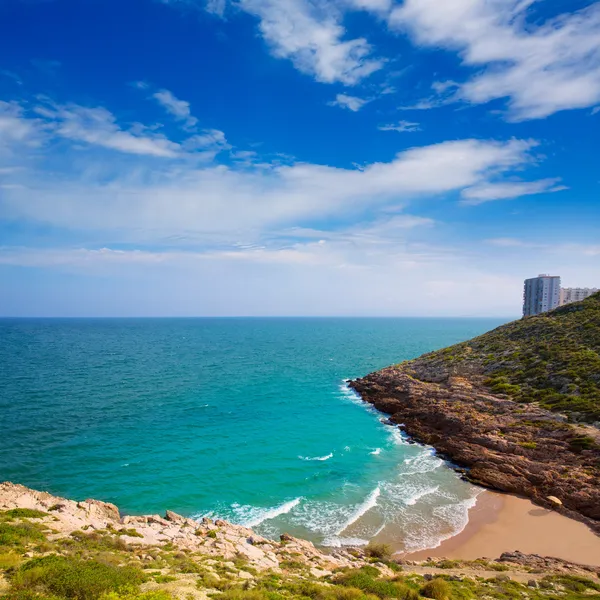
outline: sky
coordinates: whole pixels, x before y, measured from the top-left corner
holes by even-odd
[[[559,274],[567,287],[600,287],[600,1],[564,0],[91,0],[0,0],[0,316],[517,316],[521,313],[523,279],[542,273]]]

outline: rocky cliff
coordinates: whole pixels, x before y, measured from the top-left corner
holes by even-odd
[[[600,417],[600,293],[586,300],[545,314],[516,321],[474,339],[371,374],[350,383],[363,399],[391,416],[391,421],[403,426],[408,435],[435,448],[459,466],[467,468],[467,479],[487,487],[528,497],[540,505],[552,506],[569,516],[579,518],[600,533],[600,432],[597,421]]]

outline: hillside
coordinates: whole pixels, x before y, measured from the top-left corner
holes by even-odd
[[[530,403],[535,402],[549,410],[568,414],[571,420],[592,422],[600,420],[600,292],[584,301],[564,306],[544,314],[525,318],[500,327],[475,339],[423,356],[406,364],[418,375],[442,371],[455,375],[486,377],[483,382],[492,392],[504,394],[517,402]]]
[[[391,416],[391,421],[402,425],[415,439],[431,445],[467,470],[465,477],[484,486],[529,497],[540,505],[556,507],[567,515],[583,520],[600,532],[600,431],[597,426],[600,416],[600,293],[584,301],[559,308],[549,313],[512,322],[474,339],[382,370],[349,383],[364,399]]]
[[[168,511],[164,518],[157,515],[121,517],[116,506],[94,500],[76,502],[9,483],[0,485],[0,599],[5,600],[373,600],[399,599],[470,600],[476,598],[550,600],[588,600],[599,597],[600,581],[593,568],[514,552],[504,555],[497,560],[480,560],[468,562],[442,560],[399,564],[391,560],[385,547],[379,545],[326,555],[308,542],[283,535],[280,542],[265,539],[248,529],[222,521],[205,519],[197,522]]]

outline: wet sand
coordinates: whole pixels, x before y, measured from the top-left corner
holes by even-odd
[[[600,566],[600,537],[595,534],[584,524],[563,516],[553,511],[538,507],[526,499],[508,495],[486,491],[478,496],[477,503],[469,512],[469,523],[461,533],[445,541],[437,548],[401,555],[401,557],[410,560],[424,560],[428,557],[443,557],[468,560],[486,557],[491,559],[498,558],[503,552],[519,550],[523,553],[554,557],[578,563]]]

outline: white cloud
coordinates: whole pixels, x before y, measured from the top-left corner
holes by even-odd
[[[6,150],[13,145],[22,144],[33,146],[39,145],[42,133],[41,129],[41,125],[38,120],[25,118],[23,108],[17,103],[0,101],[0,150],[4,148]]]
[[[559,185],[560,179],[555,178],[529,182],[518,182],[508,181],[496,183],[485,183],[463,190],[461,195],[463,199],[461,203],[468,205],[478,205],[490,201],[508,199],[543,193],[551,193],[566,190],[565,186]]]
[[[390,124],[378,126],[378,129],[382,131],[410,132],[415,132],[421,130],[419,123],[402,120],[395,124]]]
[[[337,94],[336,99],[328,103],[329,106],[336,106],[347,109],[353,112],[358,112],[363,106],[367,104],[371,100],[344,94]]]
[[[206,3],[205,10],[210,13],[218,16],[223,18],[226,8],[227,4],[227,0],[207,0]]]
[[[188,129],[192,129],[196,127],[198,121],[196,117],[192,116],[189,102],[181,100],[175,97],[173,93],[166,89],[162,89],[153,94],[153,98],[170,114],[176,119],[183,122],[184,126]]]
[[[372,47],[364,38],[345,39],[346,32],[341,23],[342,13],[335,3],[322,0],[240,0],[239,6],[242,10],[258,17],[260,21],[259,28],[274,57],[289,59],[299,71],[312,76],[318,81],[325,83],[341,82],[347,85],[354,85],[383,67],[383,60],[371,58]]]
[[[407,0],[393,10],[390,17],[391,27],[408,30],[419,44],[459,51],[465,65],[486,68],[476,74],[461,87],[458,97],[472,103],[482,103],[501,98],[508,98],[509,118],[515,120],[542,118],[559,111],[593,106],[600,101],[600,3],[596,2],[581,11],[563,14],[539,24],[527,23],[528,10],[535,0],[454,0],[443,2],[436,0]]]
[[[180,150],[179,144],[171,141],[164,136],[148,130],[140,124],[135,124],[128,130],[124,130],[117,124],[115,116],[109,111],[102,107],[89,108],[74,104],[64,105],[51,104],[36,107],[35,112],[46,119],[56,135],[71,140],[122,152],[132,154],[174,158]]]
[[[111,162],[109,176],[95,163],[96,180],[87,175],[79,180],[73,172],[61,178],[55,173],[51,176],[39,173],[25,177],[13,174],[7,183],[20,184],[26,187],[7,191],[0,206],[4,215],[48,223],[63,228],[117,232],[124,239],[141,235],[150,239],[189,233],[204,236],[220,236],[228,241],[254,239],[275,227],[306,224],[313,219],[338,215],[357,216],[366,210],[404,203],[416,196],[434,196],[502,180],[504,175],[529,162],[532,142],[513,140],[506,142],[462,140],[406,150],[387,163],[375,163],[360,169],[346,169],[306,163],[274,164],[267,168],[212,166],[198,167],[197,163],[153,163],[115,173],[116,165]],[[109,112],[91,108],[92,124],[80,122],[80,110],[72,108],[57,110],[61,114],[56,134],[78,141],[87,141],[120,151],[163,156],[169,157],[180,151],[163,138],[142,138],[120,130]],[[196,140],[204,150],[204,140]],[[219,141],[221,131],[213,134]],[[91,120],[85,109],[84,116]]]

